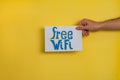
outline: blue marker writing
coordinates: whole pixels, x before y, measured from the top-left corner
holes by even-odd
[[[73,49],[72,46],[71,39],[73,39],[73,32],[71,31],[66,32],[68,31],[60,31],[62,32],[58,31],[57,32],[57,27],[53,27],[52,29],[53,35],[51,39],[52,40],[50,40],[54,47],[54,50],[62,50]]]

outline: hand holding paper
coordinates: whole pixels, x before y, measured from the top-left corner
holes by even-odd
[[[104,21],[101,21],[99,22],[88,19],[85,19],[81,20],[76,28],[78,30],[82,30],[82,35],[84,36],[88,36],[89,35],[89,31],[93,31],[102,30],[120,30],[120,17],[118,18],[112,19]]]

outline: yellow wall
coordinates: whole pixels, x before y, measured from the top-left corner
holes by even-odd
[[[120,16],[120,1],[118,0],[20,0],[16,1],[12,0],[0,0],[0,80],[120,80],[120,68],[119,70],[120,64],[120,31],[105,31],[91,32],[91,36],[83,38],[83,51],[78,52],[56,53],[45,53],[44,50],[44,26],[47,25],[74,25],[83,18],[89,18],[98,21],[104,20],[117,17]]]

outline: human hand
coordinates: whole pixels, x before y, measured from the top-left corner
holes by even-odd
[[[80,21],[76,28],[78,30],[82,30],[82,35],[84,36],[88,36],[89,35],[89,31],[95,31],[99,30],[101,26],[101,22],[97,22],[92,20],[86,19],[84,19]]]

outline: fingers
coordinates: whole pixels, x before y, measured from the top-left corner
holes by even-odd
[[[87,31],[87,27],[81,24],[80,24],[75,28],[78,30],[85,30],[86,29]]]
[[[78,30],[82,30],[82,36],[89,36],[89,30],[88,32],[86,25],[87,27],[87,23],[83,24],[79,24],[76,28]]]
[[[82,30],[82,36],[89,36],[89,31],[85,30]]]
[[[86,26],[88,25],[88,21],[85,19],[84,18],[81,22],[81,25]]]
[[[84,20],[83,20],[77,25],[76,29],[78,30],[82,30],[84,29],[88,30],[88,23]]]
[[[89,20],[85,19],[81,20],[83,21],[79,21],[81,22],[77,25],[76,29],[78,30],[82,30],[82,36],[88,36],[89,34]]]

